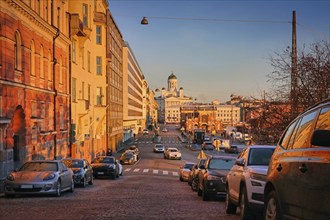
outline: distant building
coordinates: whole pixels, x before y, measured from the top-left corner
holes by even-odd
[[[155,97],[155,101],[157,102],[158,106],[158,121],[161,123],[180,123],[181,119],[180,112],[180,107],[183,103],[192,102],[192,97],[188,97],[184,96],[184,91],[182,87],[181,86],[179,90],[178,88],[178,81],[176,76],[172,73],[168,78],[167,86],[167,90],[163,87],[161,91],[161,95],[157,97]]]
[[[131,138],[140,131],[141,131],[145,128],[143,114],[143,86],[144,76],[140,67],[128,43],[124,41],[123,46],[123,133],[123,142]]]

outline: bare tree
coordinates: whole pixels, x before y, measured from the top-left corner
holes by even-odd
[[[298,54],[298,85],[297,92],[299,111],[301,112],[309,106],[330,97],[330,46],[328,41],[319,41],[309,45],[309,47],[304,46]],[[272,95],[274,100],[290,101],[291,77],[291,48],[287,47],[283,52],[275,52],[274,55],[270,57],[270,63],[274,70],[268,76],[268,81],[272,83]]]

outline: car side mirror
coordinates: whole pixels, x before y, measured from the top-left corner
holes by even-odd
[[[236,159],[235,164],[239,166],[244,166],[244,159],[242,158],[238,158],[240,159]]]
[[[312,135],[311,143],[312,145],[326,147],[330,147],[330,130],[315,130]]]

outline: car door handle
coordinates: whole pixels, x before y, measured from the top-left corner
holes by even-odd
[[[299,170],[303,173],[305,173],[308,169],[305,164],[301,164],[303,165],[299,166]]]
[[[279,164],[276,169],[280,172],[282,169],[282,168],[281,164]]]

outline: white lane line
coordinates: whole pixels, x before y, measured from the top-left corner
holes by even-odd
[[[179,176],[178,173],[179,172],[173,172],[173,176]]]
[[[131,168],[127,168],[126,170],[125,168],[125,172],[127,172],[131,170]]]
[[[145,169],[144,168],[143,173],[147,173],[149,170],[150,169]]]
[[[163,171],[163,175],[168,175],[168,171]]]
[[[134,169],[133,172],[137,172],[141,169]]]
[[[158,174],[158,170],[153,170],[153,174]]]

